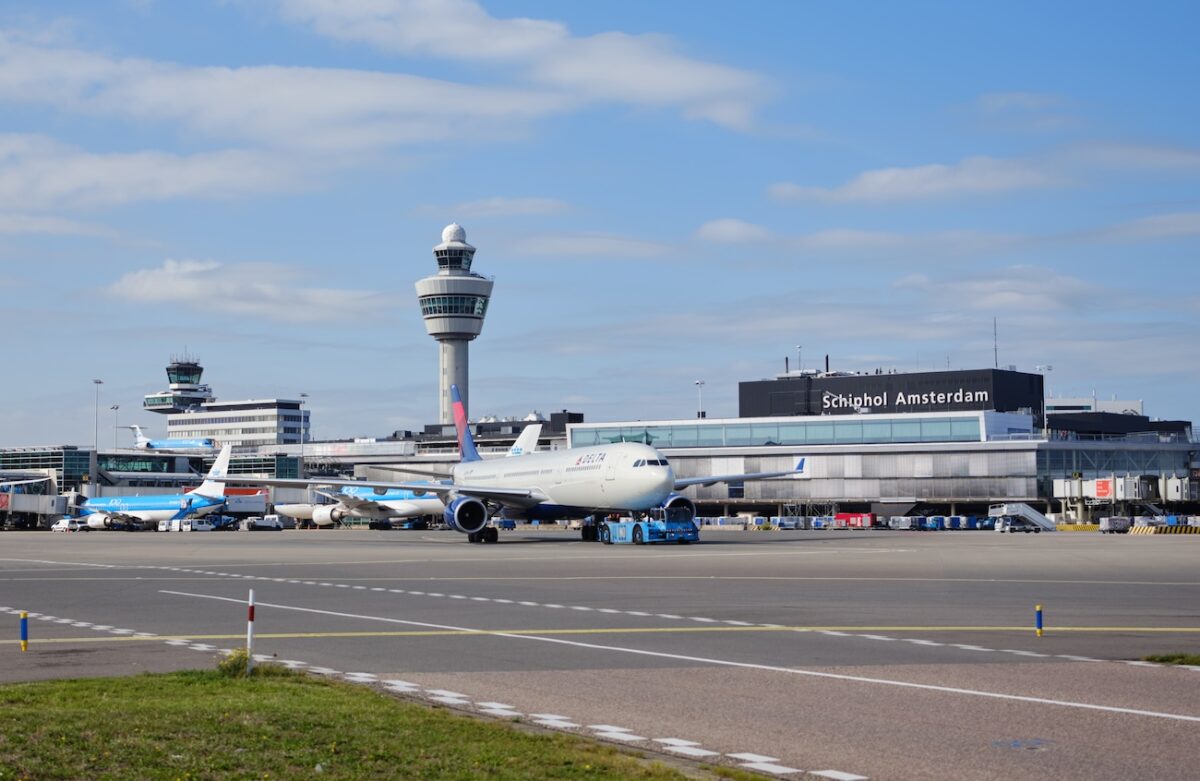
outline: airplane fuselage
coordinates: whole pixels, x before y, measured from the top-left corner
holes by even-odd
[[[160,450],[215,450],[218,446],[214,439],[203,438],[205,439],[184,439],[150,440],[137,447],[141,449]]]
[[[532,453],[515,458],[464,462],[454,467],[454,484],[463,486],[529,489],[540,498],[529,501],[524,513],[525,517],[581,517],[597,511],[642,511],[661,505],[673,492],[675,477],[665,458],[651,446],[634,443],[614,443],[559,451]]]
[[[224,505],[225,500],[193,494],[176,495],[130,496],[88,499],[79,509],[79,517],[116,515],[133,517],[145,522],[168,520],[185,516],[202,516],[218,510]]]
[[[436,495],[408,490],[394,489],[379,491],[369,487],[342,487],[340,493],[380,505],[380,511],[373,511],[369,509],[345,507],[344,512],[347,516],[362,517],[377,520],[383,519],[416,517],[424,515],[440,515],[444,509],[444,504]],[[317,508],[338,506],[340,502],[326,505],[306,503],[275,504],[275,510],[283,515],[300,520],[312,520],[314,512]]]

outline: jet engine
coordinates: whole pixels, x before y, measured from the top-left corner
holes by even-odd
[[[478,499],[466,497],[460,497],[448,504],[444,511],[444,519],[447,525],[453,530],[468,534],[474,534],[483,529],[487,525],[488,513],[486,506]]]
[[[689,520],[694,521],[696,517],[696,507],[692,500],[680,494],[672,494],[668,496],[661,506],[668,517],[678,520]]]
[[[92,513],[81,519],[90,529],[99,530],[113,528],[114,523],[111,517],[102,513]]]
[[[337,505],[321,505],[313,508],[312,515],[312,520],[316,525],[321,527],[337,525],[346,517],[346,513],[344,509]]]

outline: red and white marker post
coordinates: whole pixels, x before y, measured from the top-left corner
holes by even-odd
[[[250,588],[248,600],[248,614],[246,644],[247,659],[246,666],[246,673],[248,677],[251,674],[254,660],[253,645],[253,638],[255,614],[255,609],[254,590]]]

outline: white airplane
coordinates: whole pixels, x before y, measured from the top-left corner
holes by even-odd
[[[667,460],[655,448],[639,443],[615,443],[524,455],[513,459],[481,460],[467,426],[467,416],[456,386],[452,386],[452,399],[462,461],[453,467],[450,482],[366,483],[377,488],[411,490],[418,495],[434,494],[444,503],[443,516],[448,527],[467,535],[470,542],[497,542],[497,528],[487,525],[493,513],[505,518],[548,521],[570,518],[589,518],[598,514],[644,512],[657,508],[683,510],[695,517],[694,502],[674,491],[687,486],[783,477],[793,472],[775,472],[676,479]],[[245,481],[258,484],[293,485],[327,484],[361,486],[363,481],[304,481],[261,478]],[[588,523],[583,530],[584,540],[597,540],[597,525]],[[421,475],[420,470],[405,470]]]
[[[411,489],[378,488],[360,483],[346,486],[335,492],[315,491],[332,500],[331,504],[296,503],[275,505],[276,512],[298,520],[311,521],[318,527],[327,527],[339,524],[347,517],[366,518],[372,525],[396,519],[441,514],[445,508],[442,500],[424,490],[418,492]],[[542,423],[527,425],[506,455],[512,457],[534,452],[542,429]],[[451,476],[447,473],[440,476],[447,479]]]

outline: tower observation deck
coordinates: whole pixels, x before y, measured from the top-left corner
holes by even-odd
[[[440,423],[454,424],[450,390],[452,384],[458,386],[464,404],[469,411],[469,372],[468,343],[481,333],[494,282],[470,270],[476,248],[466,243],[465,230],[455,222],[442,229],[442,242],[433,248],[438,267],[437,274],[419,280],[415,286],[427,332],[438,341],[440,352],[439,397]]]
[[[144,396],[143,408],[148,411],[167,414],[198,410],[203,403],[213,401],[214,397],[210,387],[200,382],[204,369],[196,360],[185,353],[182,357],[173,356],[167,370],[169,389]]]

